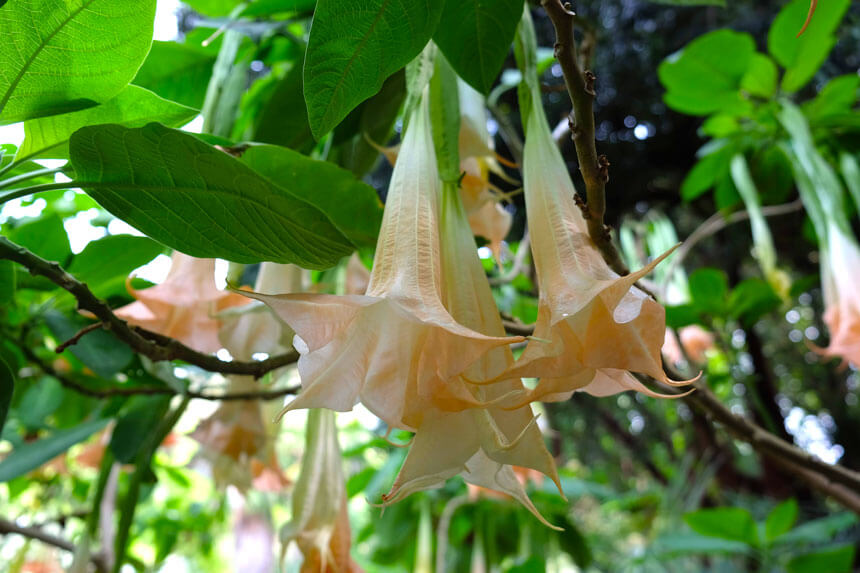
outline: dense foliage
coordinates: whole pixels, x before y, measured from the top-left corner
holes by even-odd
[[[856,232],[860,197],[860,11],[849,1],[602,0],[568,8],[556,0],[361,0],[184,0],[0,0],[0,515],[0,571],[75,571],[852,571],[860,532],[860,252]]]

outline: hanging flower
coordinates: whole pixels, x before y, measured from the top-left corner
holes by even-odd
[[[128,286],[129,292],[137,301],[115,310],[115,314],[130,323],[178,340],[190,347],[201,352],[214,352],[222,348],[218,338],[219,320],[213,315],[222,310],[234,306],[247,304],[247,300],[231,292],[218,290],[214,282],[215,259],[200,259],[188,256],[177,251],[173,254],[170,272],[164,282],[144,290],[136,290]]]
[[[821,266],[824,301],[826,309],[823,317],[830,333],[830,344],[824,349],[815,350],[826,357],[841,357],[845,363],[860,365],[860,288],[855,275],[860,267],[860,248],[855,240],[839,225],[830,220],[827,226],[827,245],[822,250]]]
[[[284,550],[291,541],[295,541],[304,556],[304,561],[301,568],[301,573],[352,573],[362,571],[352,560],[349,553],[351,536],[347,507],[347,500],[334,412],[322,409],[309,409],[305,435],[305,450],[302,457],[300,474],[292,494],[292,520],[280,531]]]
[[[554,401],[567,399],[573,391],[580,389],[598,396],[604,396],[631,389],[658,396],[635,379],[630,372],[646,374],[665,383],[674,384],[663,372],[660,352],[665,332],[665,311],[659,304],[635,286],[635,282],[653,269],[668,253],[638,271],[622,278],[610,269],[590,239],[583,215],[573,201],[575,191],[560,153],[553,140],[536,92],[530,106],[524,155],[524,182],[527,212],[533,254],[540,291],[538,317],[533,338],[512,370],[506,375],[539,377],[540,381],[535,389],[526,394],[526,400]]]
[[[551,527],[538,512],[526,494],[522,483],[517,477],[513,466],[530,468],[550,477],[561,490],[554,461],[546,447],[529,405],[508,409],[500,407],[475,408],[458,412],[445,412],[431,407],[418,428],[405,461],[390,491],[383,499],[390,504],[414,492],[442,486],[446,480],[459,474],[470,484],[507,495],[518,500],[542,522]],[[441,235],[443,290],[446,308],[463,325],[493,336],[504,335],[504,327],[497,309],[457,192],[446,184],[443,194]],[[494,376],[510,368],[514,361],[510,347],[498,347],[490,350],[466,371],[466,378],[481,379]],[[471,390],[476,401],[487,403],[503,402],[507,396],[517,395],[523,391],[522,381],[512,378],[485,386],[472,386]]]
[[[459,324],[450,315],[441,301],[440,262],[438,230],[438,192],[441,184],[437,170],[426,97],[412,115],[391,180],[373,267],[366,295],[295,294],[274,296],[248,294],[266,303],[298,333],[294,343],[301,355],[298,365],[304,391],[284,410],[299,408],[327,408],[340,411],[350,410],[359,400],[390,426],[412,430],[419,426],[429,406],[450,412],[481,405],[458,375],[490,349],[523,340],[519,338],[483,335]]]

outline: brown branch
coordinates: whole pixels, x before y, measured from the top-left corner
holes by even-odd
[[[129,324],[115,315],[105,302],[97,298],[87,286],[65,271],[58,263],[45,260],[21,246],[15,244],[4,237],[0,237],[0,259],[12,260],[26,267],[31,274],[44,277],[71,293],[77,299],[78,309],[89,311],[100,321],[104,329],[112,332],[120,340],[136,352],[145,356],[156,362],[163,361],[181,360],[207,371],[225,374],[249,375],[259,378],[267,373],[296,361],[298,357],[295,351],[261,361],[224,361],[215,356],[198,352],[171,338]]]
[[[69,339],[56,347],[55,352],[60,355],[65,349],[76,344],[84,336],[89,333],[102,328],[104,323],[96,322],[83,328]]]
[[[583,209],[590,237],[612,269],[622,275],[630,274],[612,241],[610,230],[604,223],[606,207],[605,190],[609,177],[607,156],[597,155],[593,106],[595,95],[595,74],[581,67],[574,35],[574,25],[575,15],[567,4],[562,4],[562,0],[541,0],[541,4],[551,20],[556,32],[554,54],[561,67],[573,108],[569,119],[572,136],[576,149],[580,169],[586,188],[587,203]]]
[[[35,527],[20,526],[12,521],[0,517],[0,534],[15,534],[40,541],[48,545],[73,553],[76,551],[76,546],[67,540],[44,531]],[[93,554],[90,559],[99,572],[106,572],[108,569],[102,556],[97,554]]]
[[[39,366],[42,371],[59,381],[61,385],[83,395],[99,399],[121,396],[150,395],[180,395],[198,399],[224,401],[249,400],[273,400],[298,393],[300,387],[290,387],[270,390],[250,391],[221,394],[210,392],[185,390],[181,391],[166,386],[160,387],[151,386],[133,387],[114,387],[99,389],[87,386],[59,372],[47,362],[41,359],[27,345],[21,345],[20,349],[29,360]]]

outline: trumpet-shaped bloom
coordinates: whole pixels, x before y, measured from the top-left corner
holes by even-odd
[[[214,316],[217,312],[233,306],[248,304],[247,300],[231,292],[218,290],[214,284],[215,259],[199,259],[185,255],[177,251],[173,253],[171,268],[164,282],[144,290],[134,290],[129,285],[129,291],[136,301],[115,311],[116,314],[130,323],[176,339],[200,352],[214,352],[222,347],[218,339],[219,320]]]
[[[637,272],[621,277],[609,268],[590,239],[584,217],[573,201],[575,191],[563,160],[553,140],[537,94],[529,114],[524,155],[524,180],[527,214],[540,293],[538,316],[534,336],[509,375],[540,377],[540,381],[535,389],[527,394],[526,399],[552,401],[566,399],[572,391],[580,389],[600,397],[631,389],[656,395],[631,376],[630,371],[646,374],[666,383],[672,383],[663,372],[660,353],[665,331],[665,310],[657,303],[633,284],[649,272],[666,254]]]
[[[827,245],[822,254],[822,279],[825,307],[824,320],[830,332],[830,343],[827,348],[817,350],[827,357],[837,356],[856,365],[860,365],[860,286],[858,286],[858,273],[860,273],[860,250],[856,241],[844,231],[840,225],[830,221],[828,225]]]
[[[347,500],[334,412],[321,409],[311,409],[308,413],[305,448],[302,459],[300,474],[292,495],[292,520],[281,530],[281,539],[285,547],[290,542],[295,540],[304,557],[301,573],[351,573],[362,571],[352,560],[349,553],[351,536],[347,510]]]
[[[301,355],[298,365],[304,391],[287,408],[327,408],[341,411],[350,410],[359,400],[391,427],[416,429],[430,406],[449,412],[481,405],[458,375],[490,349],[523,339],[483,335],[459,324],[445,308],[441,300],[440,259],[438,228],[438,193],[440,186],[426,97],[412,115],[391,180],[373,266],[366,295],[344,295],[299,294],[272,296],[249,294],[267,304],[297,332],[295,344]]]
[[[459,474],[471,484],[508,495],[519,501],[546,524],[529,499],[512,466],[520,466],[536,470],[552,478],[560,488],[554,461],[547,450],[529,404],[518,408],[506,409],[499,407],[476,408],[457,412],[446,412],[431,408],[418,428],[403,466],[385,500],[390,504],[414,492],[442,486],[446,480]],[[456,190],[445,186],[442,215],[442,265],[444,301],[451,314],[464,325],[493,336],[504,335],[504,329]],[[494,376],[510,368],[514,361],[509,347],[499,347],[490,350],[468,369],[465,376],[478,379]],[[491,403],[504,401],[505,397],[519,394],[523,389],[520,379],[507,379],[487,386],[472,386],[471,391],[477,401]]]
[[[216,484],[221,487],[231,484],[243,490],[253,487],[260,490],[277,491],[289,483],[278,466],[271,433],[264,420],[259,401],[237,401],[224,401],[213,414],[199,424],[191,436],[202,445],[198,456],[210,465]],[[260,390],[258,384],[250,377],[231,376],[229,388],[235,392]]]

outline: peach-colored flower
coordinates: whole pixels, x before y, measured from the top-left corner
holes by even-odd
[[[304,391],[284,410],[299,408],[327,408],[340,411],[350,410],[359,400],[391,427],[415,430],[430,406],[445,411],[456,411],[480,405],[467,384],[457,376],[490,349],[522,340],[522,338],[483,335],[459,324],[443,306],[438,228],[438,193],[440,187],[426,96],[413,112],[392,176],[372,271],[366,295],[293,294],[274,296],[248,294],[266,303],[298,333],[294,343],[301,355],[298,365]]]
[[[475,408],[458,412],[446,412],[433,408],[428,410],[413,439],[408,455],[390,491],[383,499],[389,504],[417,491],[443,486],[445,480],[460,474],[468,483],[514,497],[545,524],[549,525],[536,510],[516,476],[513,466],[523,466],[547,475],[560,487],[554,461],[546,448],[529,405],[504,410],[501,404],[505,397],[520,394],[524,387],[519,379],[512,378],[485,386],[473,386],[471,390],[477,402],[500,403],[498,407]],[[504,329],[486,276],[477,255],[476,246],[457,192],[450,184],[444,184],[441,216],[443,299],[452,316],[465,326],[493,336],[504,335]],[[498,347],[490,350],[466,371],[465,376],[474,379],[489,378],[506,370],[515,362],[509,347]]]
[[[349,556],[351,535],[347,509],[347,501],[341,454],[337,438],[337,430],[334,411],[322,409],[309,409],[305,437],[305,450],[302,457],[300,474],[292,494],[292,519],[281,531],[281,539],[285,550],[288,542],[295,541],[304,556],[304,561],[301,568],[301,573],[356,573],[362,571]]]
[[[129,286],[129,292],[138,300],[115,311],[117,315],[131,323],[179,340],[188,346],[202,352],[214,352],[222,347],[218,339],[219,321],[213,316],[219,311],[232,306],[247,304],[247,300],[231,292],[218,290],[214,282],[214,259],[197,259],[176,251],[172,257],[172,265],[166,280],[160,284],[144,290],[134,290]]]
[[[714,346],[714,338],[712,334],[697,325],[691,325],[679,329],[680,347],[678,340],[672,332],[667,329],[664,340],[662,351],[669,362],[675,364],[683,362],[686,356],[694,363],[698,364],[704,362],[708,350]]]
[[[666,254],[636,272],[622,278],[610,269],[589,237],[586,222],[573,200],[575,190],[562,157],[553,139],[540,102],[540,93],[535,92],[530,101],[524,153],[524,181],[527,212],[533,254],[540,291],[538,318],[534,333],[522,355],[508,375],[539,377],[540,381],[535,389],[526,394],[526,400],[553,401],[567,399],[574,390],[583,390],[600,397],[631,389],[652,395],[657,395],[635,379],[630,372],[646,374],[666,383],[672,384],[663,371],[660,352],[665,332],[665,311],[657,302],[633,285],[663,259]]]
[[[274,453],[272,440],[263,418],[259,401],[236,400],[222,402],[210,417],[202,421],[191,435],[201,446],[199,456],[211,466],[213,477],[219,488],[231,484],[242,490],[252,487],[268,491],[278,491],[289,483],[278,466]],[[259,389],[259,385],[250,377],[231,376],[229,385],[231,392],[252,391]]]
[[[841,357],[844,362],[860,366],[860,283],[858,283],[858,271],[860,271],[860,248],[855,240],[840,225],[833,221],[828,221],[827,244],[821,250],[821,263],[822,281],[825,306],[824,320],[830,333],[830,344],[825,348],[816,350],[821,354],[828,357]]]

